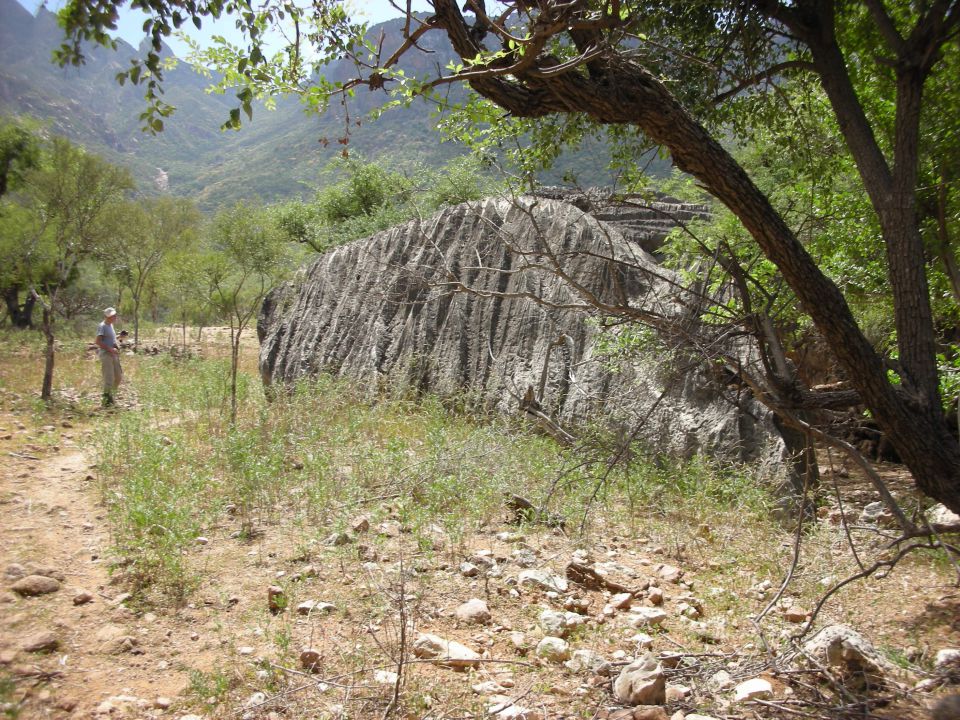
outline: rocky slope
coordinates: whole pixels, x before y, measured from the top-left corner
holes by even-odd
[[[678,289],[677,278],[634,242],[629,242],[617,226],[560,200],[527,197],[461,205],[338,248],[316,260],[297,280],[270,295],[259,318],[261,376],[266,384],[289,384],[320,371],[358,378],[376,389],[385,383],[448,395],[466,392],[482,406],[509,413],[523,407],[561,437],[565,431],[556,426],[575,427],[600,420],[634,434],[656,453],[687,456],[701,451],[737,461],[780,457],[782,443],[763,411],[750,401],[734,403],[720,382],[668,350],[667,336],[649,337],[635,324],[604,328],[604,310],[675,327],[691,321],[687,298]],[[631,234],[662,238],[665,233],[662,212],[653,212],[646,226],[636,212],[621,220]],[[630,346],[626,361],[615,349]]]

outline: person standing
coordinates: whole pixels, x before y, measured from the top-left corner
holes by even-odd
[[[119,357],[119,351],[116,334],[113,325],[118,316],[115,308],[109,307],[104,310],[104,320],[98,327],[95,343],[98,348],[98,354],[101,365],[103,386],[102,407],[109,407],[115,404],[114,394],[122,381],[123,375]]]

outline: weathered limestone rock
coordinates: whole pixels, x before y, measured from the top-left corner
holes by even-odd
[[[436,664],[457,668],[465,668],[479,665],[480,655],[471,649],[458,642],[448,640],[432,634],[420,633],[413,643],[414,655],[419,658],[435,660]]]
[[[528,197],[515,200],[495,199],[460,205],[332,250],[304,269],[296,280],[273,292],[265,302],[258,320],[261,377],[268,386],[281,386],[324,371],[366,382],[373,392],[388,382],[444,395],[456,394],[467,388],[489,407],[516,413],[518,403],[550,427],[544,416],[568,425],[601,417],[613,425],[643,426],[641,440],[662,454],[685,456],[703,452],[735,460],[782,460],[783,444],[763,409],[742,396],[739,409],[724,397],[726,379],[700,370],[673,371],[661,352],[650,350],[611,372],[609,358],[600,356],[599,343],[616,338],[618,330],[605,330],[589,319],[594,315],[584,298],[672,320],[688,320],[689,306],[677,291],[676,277],[633,241],[642,232],[607,222],[564,201]],[[575,281],[576,289],[549,267],[558,257],[564,273]],[[653,210],[659,224],[666,218],[662,211]],[[540,297],[551,307],[529,299]],[[652,234],[662,239],[664,227]]]
[[[468,624],[488,624],[491,620],[491,614],[486,602],[477,598],[473,598],[458,606],[455,612],[457,619]]]
[[[665,701],[665,694],[666,682],[662,668],[654,655],[648,653],[624,667],[614,683],[614,696],[619,702],[630,705],[662,705]]]
[[[847,678],[858,679],[869,684],[876,684],[895,679],[904,680],[909,679],[909,673],[885,659],[864,636],[844,625],[833,625],[823,628],[804,644],[804,653],[816,659],[819,663],[840,670]]]
[[[60,582],[54,578],[44,575],[27,575],[16,582],[10,587],[13,591],[24,597],[32,597],[55,592],[60,589]]]
[[[773,696],[773,689],[771,683],[767,680],[763,678],[753,678],[737,685],[734,689],[734,701],[738,703],[742,703],[754,700],[770,700]]]
[[[536,656],[551,662],[555,662],[559,663],[570,659],[571,655],[569,644],[561,638],[552,636],[545,636],[538,644],[535,652]]]

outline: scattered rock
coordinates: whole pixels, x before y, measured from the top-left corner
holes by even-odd
[[[541,568],[533,568],[522,570],[518,576],[518,582],[520,586],[526,586],[535,588],[546,591],[552,591],[562,593],[567,592],[569,586],[567,580],[563,577]]]
[[[611,667],[610,663],[601,655],[589,649],[580,649],[573,652],[571,659],[564,663],[564,666],[572,672],[577,673],[590,673],[602,676],[609,676]]]
[[[664,601],[664,594],[661,588],[654,586],[650,586],[647,591],[647,598],[653,606],[661,606]]]
[[[328,546],[337,547],[349,544],[353,541],[349,534],[343,532],[334,533],[327,537],[323,544]]]
[[[789,622],[798,624],[806,621],[808,614],[806,610],[796,606],[792,606],[784,612],[784,618]]]
[[[587,618],[577,613],[569,612],[560,612],[547,609],[541,613],[539,620],[540,626],[546,635],[551,635],[564,638],[568,636],[573,629],[584,624]]]
[[[73,604],[76,606],[87,604],[91,602],[95,599],[94,595],[88,591],[80,589],[74,595],[72,599]]]
[[[475,564],[468,562],[464,562],[460,564],[459,569],[460,574],[465,577],[475,577],[479,575],[480,569]]]
[[[25,651],[30,652],[46,652],[55,650],[59,647],[60,643],[59,639],[55,633],[48,631],[43,631],[27,637],[21,644],[21,648]]]
[[[96,633],[95,638],[99,646],[99,652],[106,654],[119,654],[132,651],[139,645],[139,640],[134,636],[129,634],[127,630],[119,626],[113,625],[105,625]]]
[[[663,707],[657,706],[642,706],[633,709],[632,716],[632,720],[669,720],[669,717]]]
[[[681,685],[668,685],[666,688],[666,702],[670,703],[682,701],[689,697],[692,691],[689,687]]]
[[[153,702],[153,707],[157,709],[163,710],[167,710],[172,706],[173,702],[170,698],[163,696],[158,696]]]
[[[928,521],[932,524],[943,525],[955,525],[960,524],[960,516],[950,510],[941,503],[933,506],[927,512]]]
[[[850,677],[855,676],[864,681],[882,683],[886,675],[902,676],[904,671],[883,658],[867,639],[849,627],[842,625],[832,625],[824,628],[811,637],[804,645],[804,652],[813,657],[822,664],[838,669],[844,674]]]
[[[667,617],[667,613],[661,609],[649,607],[636,607],[631,609],[628,619],[631,625],[635,627],[654,626],[659,626]]]
[[[561,663],[571,658],[571,653],[569,645],[566,641],[559,637],[547,636],[542,639],[538,644],[535,651],[536,656],[551,662]]]
[[[479,665],[480,655],[459,642],[447,640],[436,635],[425,633],[420,633],[413,643],[414,655],[419,658],[434,660],[437,664],[455,668],[475,667]]]
[[[646,654],[623,668],[614,683],[614,696],[619,702],[629,705],[661,705],[666,701],[665,689],[666,683],[663,670],[656,658],[650,652]]]
[[[314,649],[307,648],[302,651],[299,658],[301,667],[310,672],[317,672],[319,669],[319,665],[322,657],[320,652]]]
[[[209,539],[206,537],[202,536],[198,536],[195,540],[196,543],[200,545],[206,545],[209,543]]]
[[[283,611],[287,606],[288,602],[283,587],[272,585],[267,588],[268,609],[271,613],[276,614]]]
[[[355,533],[359,534],[367,532],[370,528],[370,523],[368,518],[364,516],[359,517],[354,519],[351,524],[351,528]]]
[[[378,670],[374,672],[374,682],[380,685],[391,686],[395,686],[399,676],[396,672],[384,670]]]
[[[679,568],[668,564],[663,564],[657,571],[658,576],[667,582],[673,583],[677,583],[683,575],[683,571]]]
[[[934,664],[935,669],[940,672],[949,671],[960,671],[960,649],[954,648],[943,648],[936,653]]]
[[[618,610],[622,610],[630,608],[633,600],[633,593],[619,593],[612,596],[607,604],[611,607]]]
[[[58,591],[61,586],[59,581],[54,578],[44,575],[28,575],[18,580],[12,585],[11,589],[20,595],[26,597],[33,597]]]
[[[883,502],[879,501],[868,503],[862,510],[860,517],[860,522],[867,523],[876,522],[882,515],[885,509]]]
[[[299,603],[295,609],[298,615],[308,616],[312,614],[328,614],[336,611],[336,606],[332,603],[315,600],[309,600]]]
[[[766,700],[773,697],[773,689],[771,683],[765,679],[761,678],[753,678],[737,685],[734,689],[734,701],[740,703],[755,700]]]
[[[491,614],[486,602],[480,599],[473,598],[457,607],[455,614],[459,621],[471,624],[489,624],[491,620]]]

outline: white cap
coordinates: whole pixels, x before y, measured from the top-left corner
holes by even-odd
[[[104,310],[104,317],[107,318],[117,315],[117,311],[113,307],[109,307]]]

